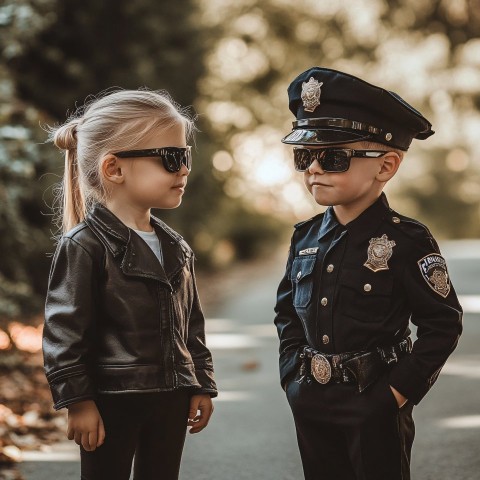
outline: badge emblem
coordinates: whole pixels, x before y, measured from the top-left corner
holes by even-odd
[[[442,256],[435,253],[433,253],[424,257],[417,262],[423,277],[429,286],[438,294],[445,298],[448,296],[451,288],[449,277],[446,265],[446,262]]]
[[[387,263],[393,252],[393,247],[397,244],[392,240],[388,240],[387,234],[383,234],[380,238],[374,238],[370,239],[367,254],[368,254],[368,258],[364,265],[365,266],[374,272],[384,270],[388,270],[389,268]]]
[[[323,82],[319,82],[312,77],[308,81],[302,83],[302,90],[301,97],[303,104],[305,112],[313,112],[320,104],[321,87],[323,84]]]
[[[319,383],[324,384],[328,383],[331,377],[331,368],[330,364],[327,359],[327,358],[320,354],[315,354],[311,360],[311,372],[314,377]]]

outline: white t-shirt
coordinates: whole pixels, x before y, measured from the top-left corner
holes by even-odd
[[[163,265],[163,258],[161,246],[160,241],[155,231],[149,232],[133,229],[147,244],[151,248],[153,252],[156,256],[161,264]]]

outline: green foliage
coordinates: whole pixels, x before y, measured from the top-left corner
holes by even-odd
[[[406,212],[431,225],[437,236],[464,237],[479,235],[479,204],[477,143],[480,105],[479,50],[480,17],[477,0],[457,2],[413,0],[340,0],[336,2],[271,0],[180,0],[171,3],[164,0],[104,0],[4,0],[0,7],[0,221],[0,315],[13,316],[35,311],[41,305],[53,246],[50,218],[54,184],[63,174],[63,160],[50,145],[43,145],[46,136],[39,125],[60,122],[89,96],[109,87],[167,89],[181,105],[194,105],[200,113],[193,168],[182,206],[174,211],[154,211],[191,242],[203,266],[220,267],[235,259],[270,253],[272,244],[281,238],[283,222],[261,212],[273,213],[279,218],[309,217],[312,212],[297,188],[284,165],[291,153],[278,142],[290,129],[292,117],[287,105],[286,87],[298,73],[314,65],[343,69],[398,92],[429,117],[438,133],[421,147],[413,147],[396,180],[393,196],[407,205]],[[424,167],[412,176],[405,170],[420,164]],[[213,168],[212,161],[220,150],[224,159]],[[452,156],[453,146],[461,153]]]
[[[30,314],[41,308],[46,287],[50,257],[54,249],[50,207],[53,203],[53,189],[63,174],[63,159],[51,145],[43,145],[46,135],[39,125],[60,122],[89,96],[110,87],[167,89],[181,105],[194,104],[198,96],[198,84],[205,72],[205,55],[215,37],[213,29],[206,28],[198,22],[199,12],[195,0],[180,0],[176,2],[141,0],[133,2],[122,0],[97,2],[93,0],[9,0],[0,7],[0,30],[2,65],[0,72],[0,93],[3,106],[0,119],[0,247],[3,253],[0,259],[0,317]],[[200,119],[194,169],[189,179],[189,188],[182,207],[172,212],[159,211],[155,212],[176,228],[194,245],[197,237],[211,238],[208,248],[199,251],[200,266],[217,266],[238,256],[244,258],[254,255],[258,236],[271,235],[269,230],[278,228],[278,224],[267,225],[257,220],[258,233],[251,229],[240,243],[232,239],[228,228],[216,228],[226,208],[232,210],[236,202],[224,193],[223,180],[213,175],[210,158],[219,148],[219,139],[212,138],[208,126]],[[239,204],[235,206],[238,216],[235,229],[251,214]],[[232,249],[227,256],[217,254],[228,243]],[[248,252],[242,242],[249,244]]]
[[[0,252],[0,315],[14,316],[27,313],[33,313],[41,307],[42,301],[37,293],[45,289],[49,262],[46,252],[52,251],[49,228],[50,224],[49,217],[42,214],[42,199],[49,183],[48,178],[43,175],[49,170],[43,146],[39,145],[40,131],[35,125],[39,118],[36,111],[10,99],[9,108],[2,108],[0,117]],[[3,79],[2,85],[6,87],[7,82]]]
[[[22,50],[10,58],[9,67],[14,75],[18,91],[21,97],[57,119],[64,120],[67,107],[70,111],[87,96],[109,87],[136,88],[145,85],[153,89],[166,89],[174,94],[175,99],[184,106],[193,103],[197,93],[196,84],[204,71],[203,56],[208,43],[196,19],[198,12],[192,0],[181,0],[174,2],[143,0],[130,1],[124,0],[68,0],[48,1],[32,0],[31,7],[35,10],[35,14],[46,18],[45,25],[37,34],[22,45]]]

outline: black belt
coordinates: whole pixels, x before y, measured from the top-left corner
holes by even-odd
[[[396,344],[385,347],[379,347],[370,351],[349,352],[336,354],[325,354],[305,345],[301,354],[302,362],[299,383],[305,378],[310,382],[312,377],[319,383],[324,384],[331,383],[357,383],[360,392],[373,383],[389,364],[397,362],[400,357],[410,352],[412,348],[412,340],[408,337]],[[309,374],[307,374],[307,367],[309,367]]]

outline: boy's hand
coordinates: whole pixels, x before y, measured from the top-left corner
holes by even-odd
[[[77,444],[82,446],[87,451],[93,451],[104,443],[105,435],[105,431],[103,421],[95,403],[93,400],[85,400],[68,406],[68,423],[67,436],[69,440],[74,439]]]
[[[398,407],[401,408],[406,403],[408,399],[405,397],[393,387],[391,386],[390,385],[391,390],[397,401]]]
[[[187,425],[191,427],[189,431],[192,434],[197,433],[204,429],[207,425],[209,421],[214,409],[212,401],[210,395],[206,394],[202,394],[198,395],[193,395],[190,400],[189,419]],[[201,412],[198,414],[196,413]]]

